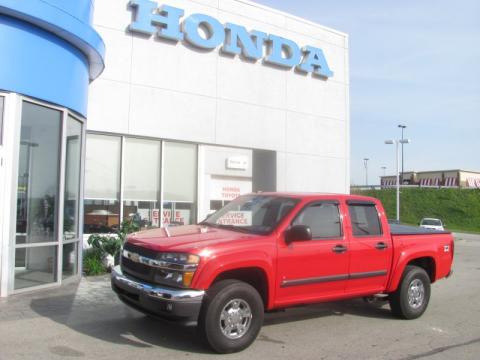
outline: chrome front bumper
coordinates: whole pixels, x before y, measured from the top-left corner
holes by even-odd
[[[148,283],[142,282],[123,273],[119,265],[112,270],[111,277],[112,289],[116,292],[120,299],[130,306],[138,310],[155,316],[172,320],[179,320],[184,323],[189,324],[196,321],[198,317],[205,292],[203,290],[175,289],[160,286]]]

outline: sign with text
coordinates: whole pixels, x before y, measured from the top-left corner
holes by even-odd
[[[177,210],[173,211],[169,209],[164,209],[162,212],[162,225],[166,225],[173,224],[180,225],[180,224],[184,225],[189,224],[190,220],[190,215],[191,211],[185,209]],[[152,209],[152,226],[160,226],[160,209]]]
[[[252,192],[252,182],[250,178],[246,179],[228,178],[220,178],[212,177],[210,180],[210,200],[216,200],[229,201],[233,200],[239,196],[248,193]]]
[[[251,226],[252,224],[252,213],[249,211],[230,211],[224,215],[217,220],[216,223],[219,224],[223,225],[246,226]]]
[[[146,0],[130,0],[129,7],[134,14],[132,23],[128,27],[129,31],[149,36],[154,34],[158,37],[172,41],[184,41],[190,45],[203,49],[211,50],[219,47],[222,52],[231,55],[241,55],[247,59],[255,61],[262,59],[266,63],[289,69],[294,68],[297,72],[306,74],[311,73],[325,79],[334,76],[328,65],[322,49],[311,46],[300,47],[295,41],[272,34],[268,34],[254,29],[250,31],[243,26],[228,22],[223,24],[213,17],[205,14],[195,13],[183,18],[185,10],[167,5],[159,5],[156,1]]]
[[[226,163],[226,169],[243,170],[247,170],[248,168],[248,157],[244,156],[232,156],[227,158]]]

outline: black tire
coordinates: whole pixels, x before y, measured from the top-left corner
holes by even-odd
[[[216,353],[231,353],[240,351],[248,347],[256,338],[262,326],[264,317],[264,306],[263,301],[256,289],[247,283],[236,280],[222,280],[215,284],[207,291],[199,318],[198,323],[198,328],[199,334],[203,341],[213,349]],[[245,315],[250,309],[251,317],[240,315],[241,321],[230,333],[229,331],[227,320],[232,320],[232,318],[225,319],[225,317],[221,318],[222,312],[226,313],[229,309],[239,314],[240,309]],[[229,333],[230,337],[221,330],[223,329]],[[244,329],[244,334],[239,330],[234,329]],[[247,324],[248,321],[248,327],[244,327],[243,323]]]
[[[390,295],[389,300],[392,313],[396,316],[403,319],[415,319],[421,316],[425,311],[428,305],[431,291],[430,286],[430,278],[426,271],[421,267],[408,265],[405,270],[400,283],[396,291]]]

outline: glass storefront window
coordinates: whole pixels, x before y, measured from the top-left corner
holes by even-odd
[[[81,150],[82,123],[70,116],[69,115],[67,123],[66,144],[65,185],[64,198],[64,214],[63,237],[64,241],[74,240],[78,238],[78,221],[80,178]]]
[[[127,137],[123,139],[119,136],[91,134],[87,136],[85,193],[84,208],[85,214],[84,233],[112,233],[119,227],[119,198],[123,200],[122,208],[123,220],[132,220],[141,227],[154,227],[166,224],[171,225],[190,224],[196,221],[197,152],[197,145],[165,141],[163,162],[164,180],[163,209],[160,210],[160,195],[162,150],[161,141]],[[122,175],[122,191],[120,187],[121,173]]]
[[[56,242],[58,202],[59,180],[59,163],[61,139],[61,126],[62,112],[27,102],[24,102],[22,112],[18,179],[17,202],[16,244],[50,242]]]
[[[180,225],[191,224],[196,221],[196,197],[197,175],[197,146],[195,145],[182,143],[166,142],[164,148],[164,184],[162,222],[165,225]]]
[[[120,211],[119,201],[120,189],[120,171],[121,137],[92,134],[87,135],[86,154],[85,184],[84,219],[84,233],[107,233],[115,231],[119,227]]]
[[[133,138],[126,138],[124,144],[124,189],[123,218],[132,220],[141,227],[160,226],[159,215],[160,170],[161,166],[160,161],[161,145],[160,141],[156,141]]]
[[[58,245],[52,246],[31,247],[23,248],[17,248],[15,251],[15,269],[14,290],[52,283],[57,282],[57,253]]]

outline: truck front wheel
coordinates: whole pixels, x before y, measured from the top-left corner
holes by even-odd
[[[430,296],[430,278],[424,269],[416,266],[412,266],[408,265],[405,270],[400,284],[395,292],[390,295],[389,300],[392,313],[397,316],[404,319],[414,319],[419,317],[426,311]]]
[[[215,351],[219,353],[230,353],[240,351],[248,347],[256,338],[263,323],[264,315],[264,305],[261,297],[255,288],[248,284],[237,280],[223,280],[215,284],[207,291],[199,318],[198,325],[199,332],[203,340]]]

